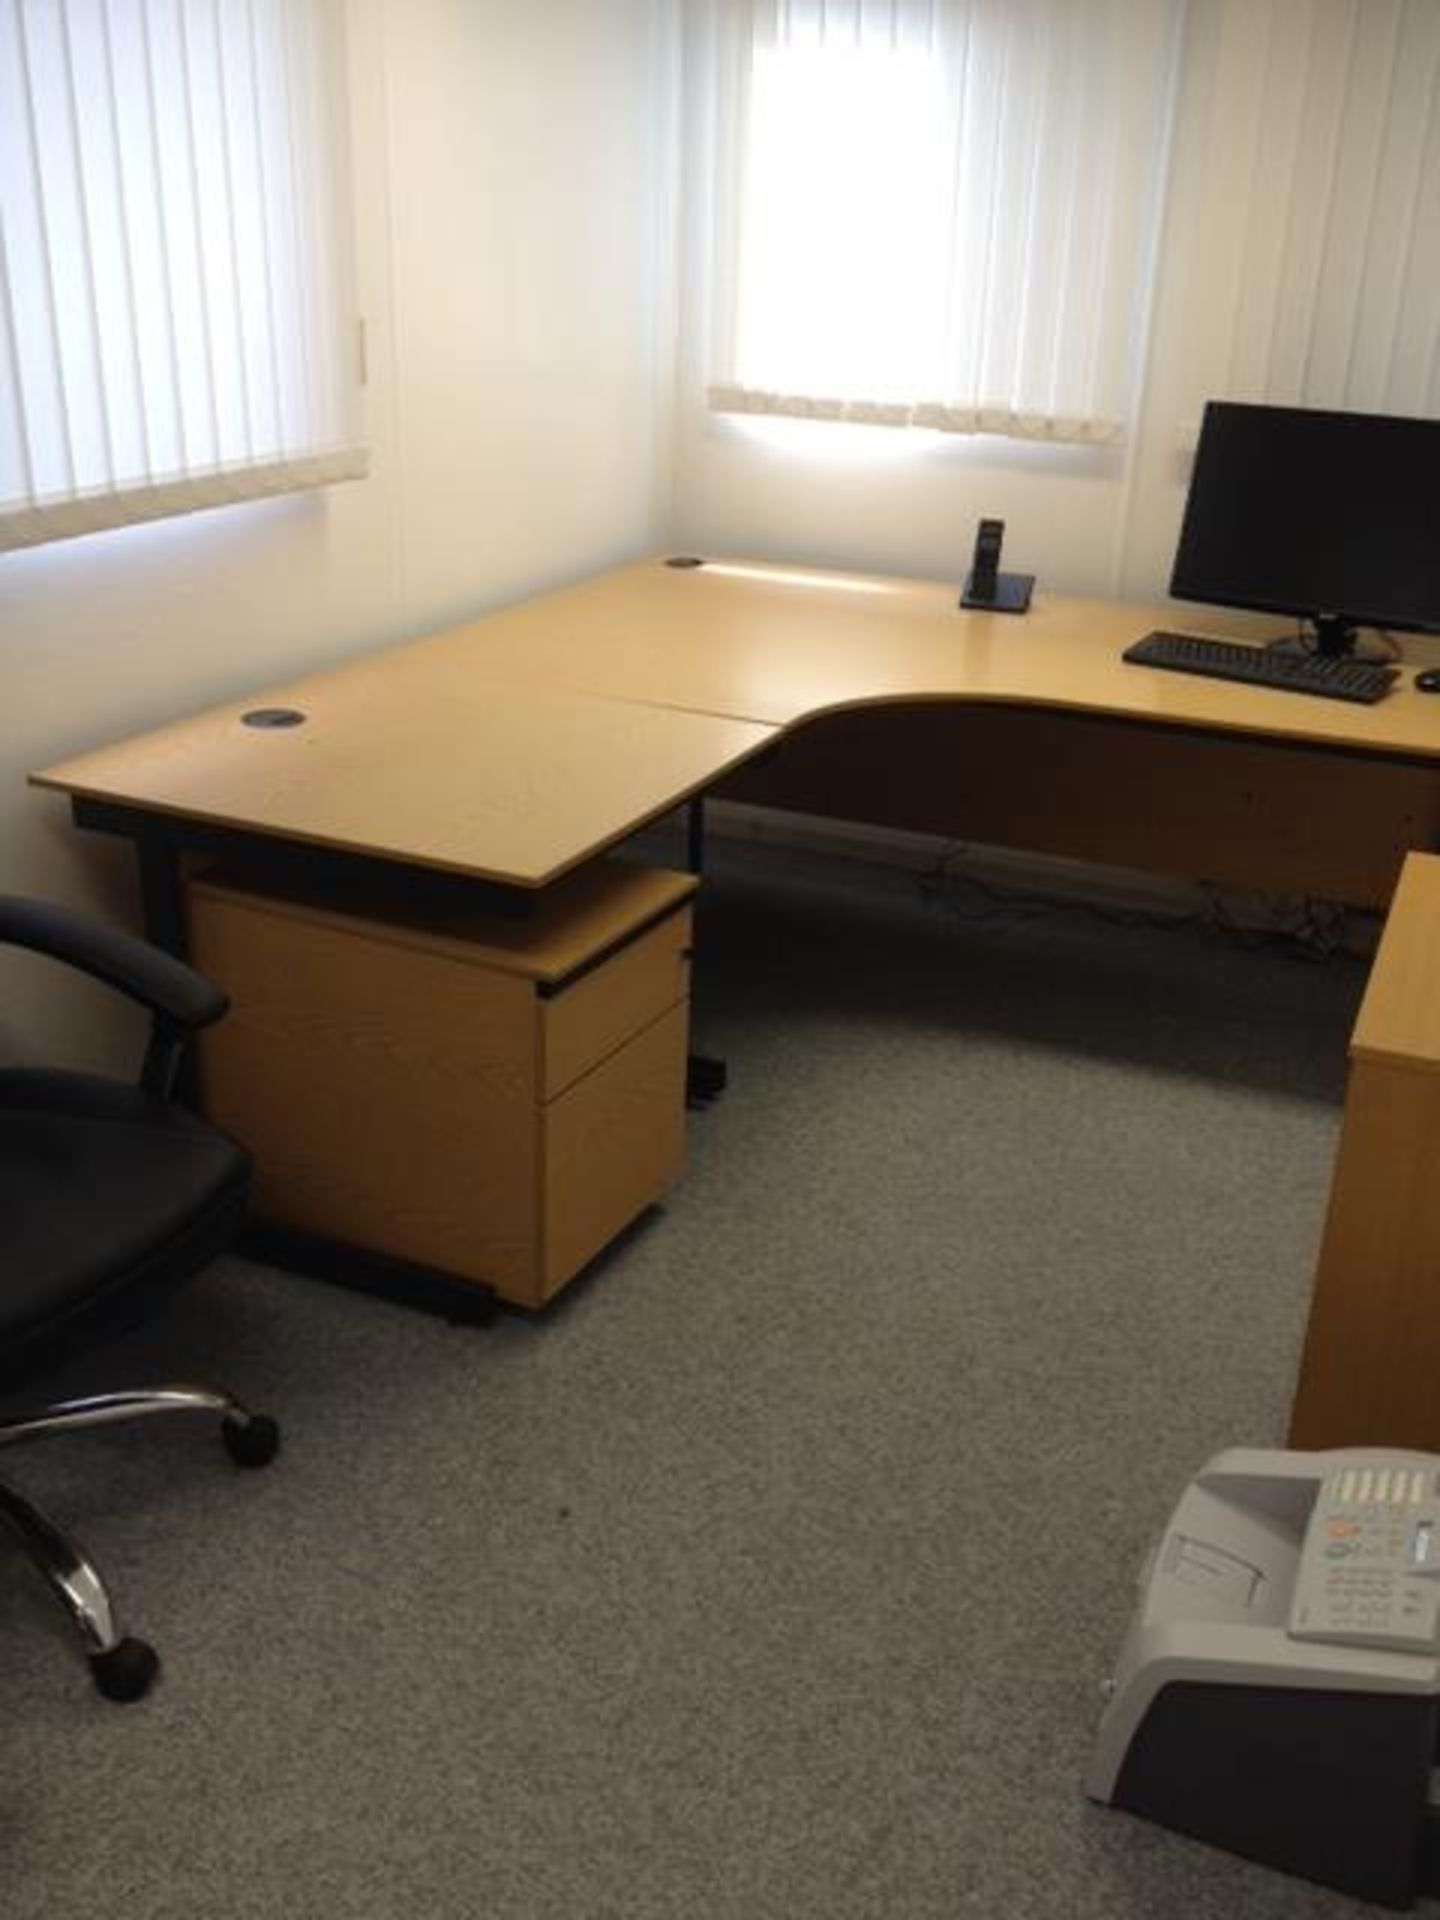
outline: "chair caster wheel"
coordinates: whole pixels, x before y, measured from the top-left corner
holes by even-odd
[[[275,1458],[280,1446],[281,1436],[278,1424],[271,1416],[254,1415],[245,1424],[229,1419],[222,1421],[221,1434],[223,1443],[231,1458],[237,1465],[248,1468],[259,1468],[268,1464]]]
[[[125,1703],[140,1699],[147,1693],[158,1672],[159,1660],[154,1648],[138,1638],[125,1637],[107,1651],[89,1656],[92,1679],[100,1694],[110,1701]]]

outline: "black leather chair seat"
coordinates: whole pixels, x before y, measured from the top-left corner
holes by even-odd
[[[0,1353],[7,1378],[45,1360],[52,1345],[71,1346],[83,1321],[113,1319],[112,1305],[138,1292],[147,1299],[218,1251],[238,1221],[248,1191],[249,1161],[241,1148],[175,1105],[113,1079],[46,1069],[0,1069],[0,1244],[4,1250],[4,1285],[0,1289]]]
[[[228,1010],[225,992],[176,958],[118,929],[53,903],[0,894],[0,945],[43,955],[113,987],[149,1012],[150,1026],[138,1086],[71,1070],[0,1067],[0,1382],[8,1387],[138,1318],[220,1252],[243,1215],[251,1175],[248,1154],[173,1098],[187,1042]],[[115,1701],[137,1700],[147,1692],[159,1667],[153,1646],[120,1630],[104,1579],[78,1543],[5,1477],[0,1480],[0,1530],[19,1544],[71,1617],[100,1693]],[[165,1386],[96,1394],[0,1414],[0,1452],[94,1427],[183,1412],[218,1419],[223,1446],[238,1467],[264,1468],[280,1449],[278,1423],[214,1387],[174,1382]]]

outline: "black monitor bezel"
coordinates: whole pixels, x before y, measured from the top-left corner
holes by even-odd
[[[1321,606],[1292,599],[1270,600],[1183,589],[1176,583],[1191,524],[1198,476],[1212,412],[1245,413],[1371,425],[1378,423],[1414,425],[1430,429],[1440,436],[1440,421],[1413,416],[1381,414],[1342,409],[1310,408],[1213,399],[1206,401],[1188,483],[1184,512],[1173,558],[1168,591],[1173,599],[1196,605],[1211,605],[1269,614],[1279,614],[1314,623],[1337,622],[1349,627],[1440,635],[1440,611],[1430,621],[1371,608]]]

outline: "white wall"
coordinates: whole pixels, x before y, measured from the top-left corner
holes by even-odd
[[[1124,516],[1127,471],[1122,456],[1102,451],[1034,448],[877,428],[751,421],[709,413],[693,386],[682,394],[678,412],[672,545],[689,552],[753,556],[957,581],[967,569],[978,517],[998,517],[1006,522],[1004,566],[1039,574],[1042,588],[1069,593],[1111,594],[1119,573],[1117,545]]]
[[[361,483],[0,556],[0,890],[33,892],[134,920],[129,861],[119,847],[71,827],[66,802],[25,786],[27,771],[232,695],[649,549],[660,539],[659,459],[670,351],[666,327],[667,13],[662,0],[549,0],[528,10],[498,0],[351,0],[352,56],[361,291],[369,332],[372,475]],[[63,1057],[109,1064],[129,1055],[136,1023],[53,967],[12,955],[0,967],[0,1057]]]

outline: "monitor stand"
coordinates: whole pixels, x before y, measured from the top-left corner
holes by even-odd
[[[1400,657],[1399,647],[1379,634],[1367,633],[1363,635],[1345,616],[1319,613],[1310,617],[1305,631],[1270,643],[1273,651],[1287,655],[1328,658],[1350,658],[1371,663],[1390,664]]]

